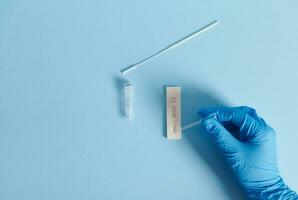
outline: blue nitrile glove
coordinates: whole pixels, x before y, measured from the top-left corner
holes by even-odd
[[[266,123],[262,118],[258,116],[255,110],[244,105],[243,107],[236,107],[232,108],[228,107],[222,107],[204,108],[199,110],[199,115],[204,118],[202,125],[205,130],[215,144],[226,159],[236,177],[245,189],[248,199],[275,200],[298,200],[298,195],[287,187],[280,176],[277,165],[276,146],[276,139],[274,130],[269,126]]]

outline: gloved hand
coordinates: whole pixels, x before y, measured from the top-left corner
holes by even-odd
[[[235,108],[224,107],[204,108],[199,110],[199,115],[204,118],[202,125],[208,135],[226,159],[236,177],[244,188],[249,199],[269,199],[278,200],[282,199],[293,200],[298,200],[298,195],[287,187],[280,176],[277,164],[275,131],[258,115],[254,109],[244,106],[242,107],[233,107]]]

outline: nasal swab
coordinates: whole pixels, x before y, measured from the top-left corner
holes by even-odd
[[[204,119],[200,119],[200,120],[195,121],[191,123],[181,127],[181,131],[183,131],[193,127],[199,125],[203,122]],[[217,119],[217,116],[214,114],[212,114],[212,115],[208,117],[208,119],[213,118],[213,119]]]
[[[194,126],[201,124],[203,120],[201,119],[197,121],[196,121],[182,127],[181,126],[181,131],[183,131],[187,129],[192,128]]]
[[[166,52],[169,50],[174,48],[200,34],[208,30],[219,23],[220,22],[216,20],[212,22],[196,31],[185,37],[177,41],[163,49],[152,55],[122,70],[121,71],[122,74],[125,74],[135,69],[145,63]]]

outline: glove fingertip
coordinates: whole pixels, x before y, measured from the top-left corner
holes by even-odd
[[[210,118],[203,120],[202,124],[205,129],[209,132],[212,132],[217,126],[216,124],[216,120],[211,118]]]

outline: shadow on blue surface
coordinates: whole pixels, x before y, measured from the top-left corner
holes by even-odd
[[[209,141],[204,132],[200,126],[195,126],[183,132],[183,139],[186,140],[195,151],[208,165],[212,169],[216,175],[221,181],[224,190],[231,200],[237,200],[246,199],[242,188],[237,182],[230,169],[223,158],[216,149],[211,141]],[[215,96],[201,89],[196,88],[192,86],[188,87],[183,85],[182,94],[182,125],[198,120],[197,112],[198,108],[212,106],[229,105]],[[210,192],[212,192],[212,188],[210,188]]]

